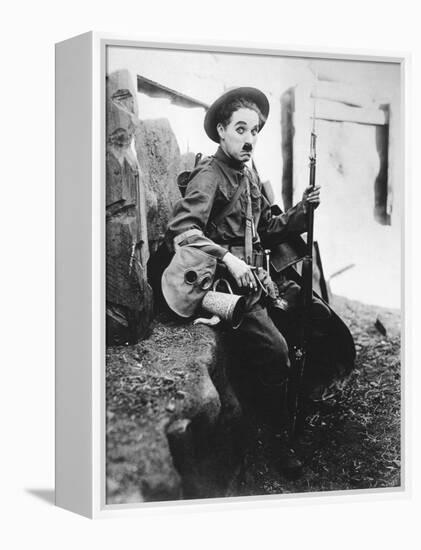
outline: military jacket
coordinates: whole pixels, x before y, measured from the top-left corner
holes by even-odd
[[[253,218],[256,231],[254,242],[269,247],[287,241],[291,236],[298,235],[306,231],[306,217],[302,201],[287,211],[277,216],[272,216],[269,203],[262,192],[262,184],[256,171],[248,169],[242,164],[227,156],[219,146],[215,155],[202,161],[193,171],[184,197],[177,202],[174,209],[173,217],[168,226],[167,238],[170,242],[177,236],[191,229],[198,229],[202,233],[189,238],[189,242],[195,241],[195,245],[217,258],[222,259],[230,245],[235,246],[244,245],[247,198],[246,186],[228,214],[215,225],[214,221],[230,202],[243,178],[249,178]]]

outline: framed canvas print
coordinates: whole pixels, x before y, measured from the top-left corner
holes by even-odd
[[[93,518],[154,505],[232,503],[307,495],[329,496],[404,491],[406,486],[403,423],[404,404],[401,333],[403,302],[404,123],[405,57],[248,47],[244,45],[145,42],[89,33],[56,45],[56,320],[56,501],[61,506]]]

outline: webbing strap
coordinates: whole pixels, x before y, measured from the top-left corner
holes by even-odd
[[[247,265],[252,265],[253,255],[253,225],[252,208],[250,190],[250,184],[249,179],[247,175],[243,176],[246,181],[246,187],[247,205],[246,209],[245,230],[245,255]]]

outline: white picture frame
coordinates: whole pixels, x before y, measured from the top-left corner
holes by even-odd
[[[107,48],[114,46],[136,48],[207,51],[244,54],[396,63],[401,69],[401,135],[406,136],[408,115],[405,108],[409,58],[407,54],[385,55],[373,52],[284,50],[268,45],[252,48],[244,44],[216,43],[170,43],[145,41],[92,32],[56,44],[56,505],[91,518],[107,517],[135,513],[150,507],[190,506],[201,505],[205,510],[216,502],[225,506],[246,506],[256,500],[268,505],[288,504],[285,497],[302,499],[303,495],[283,495],[192,501],[107,505],[105,495],[105,207],[105,81]],[[402,404],[402,487],[392,489],[355,491],[351,495],[338,492],[326,494],[312,493],[304,496],[318,499],[375,499],[378,493],[402,494],[408,491],[407,441],[405,436],[407,419],[405,394],[407,386],[405,347],[407,336],[404,331],[401,350],[403,387]],[[401,159],[400,172],[403,178],[406,171],[404,141],[398,147]],[[402,314],[406,314],[404,283],[406,273],[402,270]],[[402,227],[401,255],[405,249],[403,238],[405,231]],[[401,188],[403,206],[407,182]],[[405,211],[401,217],[405,224]]]

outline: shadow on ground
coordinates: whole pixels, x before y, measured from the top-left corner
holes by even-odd
[[[54,505],[55,503],[55,493],[54,489],[25,489],[26,492],[31,495],[49,504]]]

